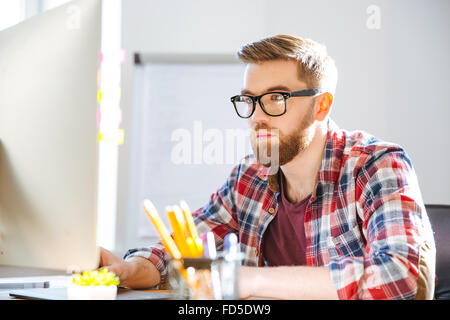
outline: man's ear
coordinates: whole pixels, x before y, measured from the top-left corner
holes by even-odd
[[[327,92],[318,96],[318,102],[319,108],[315,115],[315,120],[320,121],[324,120],[329,113],[332,105],[333,99],[333,97],[331,93]]]

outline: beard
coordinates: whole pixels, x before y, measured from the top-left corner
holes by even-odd
[[[314,113],[313,102],[309,107],[306,115],[300,122],[298,127],[294,129],[292,133],[285,135],[279,129],[271,128],[264,124],[257,124],[252,130],[250,135],[252,148],[257,161],[266,167],[270,168],[269,174],[274,174],[278,172],[279,167],[288,163],[309,146],[313,137],[313,133],[311,130],[314,119]],[[271,138],[258,140],[256,136],[258,133],[263,135],[270,134]]]

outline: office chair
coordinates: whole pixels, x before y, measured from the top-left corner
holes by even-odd
[[[436,248],[436,275],[435,298],[437,300],[450,300],[450,205],[425,205],[434,233]]]

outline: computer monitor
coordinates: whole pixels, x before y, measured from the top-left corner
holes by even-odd
[[[97,126],[97,71],[99,67],[101,44],[101,0],[79,0],[38,15],[15,26],[0,32],[0,265],[32,267],[59,270],[65,270],[69,268],[92,269],[98,267],[99,251],[96,242],[98,195],[99,148]]]

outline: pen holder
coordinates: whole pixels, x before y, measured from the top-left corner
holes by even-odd
[[[239,269],[242,259],[240,256],[232,259],[219,255],[216,259],[200,258],[184,258],[180,260],[170,260],[168,265],[169,267],[169,283],[171,290],[172,299],[191,300],[219,300],[238,299],[238,281]]]
[[[204,258],[184,258],[180,260],[173,260],[169,261],[169,282],[171,289],[172,299],[193,300],[205,300],[218,299],[219,297],[213,293],[217,291],[217,285],[213,283],[213,277],[217,277],[217,272],[213,276],[215,268],[215,260]]]
[[[231,255],[222,253],[217,260],[217,267],[220,279],[220,284],[221,300],[234,300],[239,298],[239,270],[244,256],[242,253],[238,253]]]

